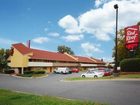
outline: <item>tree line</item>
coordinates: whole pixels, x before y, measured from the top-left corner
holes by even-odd
[[[5,70],[3,69],[8,69],[9,68],[8,63],[8,61],[7,60],[11,53],[11,50],[7,49],[5,49],[1,48],[0,51],[0,72],[3,72]]]

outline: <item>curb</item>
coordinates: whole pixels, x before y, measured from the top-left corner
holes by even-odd
[[[24,79],[35,79],[48,77],[48,73],[47,75],[40,77],[24,77],[13,75],[11,75],[12,77]]]
[[[0,75],[9,76],[9,74],[4,74],[0,73]]]
[[[100,79],[96,80],[98,79],[94,80],[60,80],[60,82],[86,82],[99,81],[140,81],[140,79],[135,79],[137,78],[132,79],[126,78],[128,79],[124,78],[126,79]]]

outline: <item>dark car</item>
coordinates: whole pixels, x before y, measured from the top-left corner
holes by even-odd
[[[105,71],[104,76],[108,76],[112,75],[112,73],[111,69],[106,68]]]
[[[77,68],[73,68],[72,67],[71,72],[76,73],[80,72],[79,71],[79,69]]]
[[[108,76],[112,75],[112,70],[108,68],[98,68],[100,72],[101,71],[104,72],[104,76]]]

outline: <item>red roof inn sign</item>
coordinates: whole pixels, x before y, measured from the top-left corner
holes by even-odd
[[[125,47],[129,50],[133,50],[137,48],[139,43],[139,26],[137,25],[133,25],[135,26],[130,26],[125,28]]]

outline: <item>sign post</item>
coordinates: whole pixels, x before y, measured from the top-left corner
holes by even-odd
[[[117,3],[116,5],[115,3],[114,8],[116,11],[116,26],[115,39],[115,64],[113,74],[115,77],[119,75],[118,71],[117,70],[117,62],[118,64],[117,54],[118,52],[117,47],[118,43],[117,45],[118,40],[117,39],[119,38],[117,38],[118,24],[118,8],[119,8]]]

